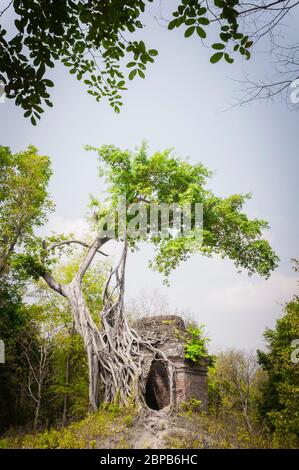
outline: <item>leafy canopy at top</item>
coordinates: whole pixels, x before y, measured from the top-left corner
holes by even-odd
[[[34,238],[34,227],[40,227],[46,220],[47,214],[52,207],[48,194],[48,185],[51,174],[51,169],[49,157],[39,155],[34,147],[31,146],[25,151],[14,154],[6,147],[0,146],[0,278],[9,271],[12,259],[17,247],[29,245]]]
[[[144,26],[141,20],[146,5],[151,4],[153,0],[25,0],[7,0],[7,6],[0,11],[0,18],[13,8],[14,26],[8,31],[0,24],[0,81],[4,83],[6,96],[15,100],[16,105],[22,108],[34,126],[44,111],[44,105],[52,106],[49,89],[55,84],[47,77],[47,73],[59,60],[79,80],[83,80],[88,88],[88,92],[98,101],[105,97],[117,113],[122,105],[121,91],[126,90],[126,78],[131,80],[137,77],[144,78],[148,64],[153,63],[158,53],[156,49],[148,48],[144,42],[138,38],[138,31]],[[271,12],[271,4],[251,6],[239,0],[215,0],[211,2],[205,2],[198,0],[181,0],[172,14],[172,19],[168,21],[168,29],[184,28],[184,35],[187,39],[194,35],[201,41],[206,39],[208,29],[214,25],[218,39],[212,45],[211,63],[216,63],[222,59],[229,63],[234,62],[233,55],[239,54],[246,59],[250,59],[250,49],[258,32],[250,34],[246,29],[244,18]],[[284,5],[278,5],[279,13],[284,14]],[[270,34],[270,29],[264,34]]]
[[[234,194],[225,198],[217,196],[206,187],[206,181],[210,174],[209,170],[202,164],[194,164],[181,160],[174,155],[171,150],[167,150],[149,155],[144,144],[135,152],[124,151],[113,146],[104,146],[98,149],[90,147],[86,149],[98,151],[100,166],[100,175],[105,175],[108,186],[110,204],[115,207],[119,196],[126,196],[127,205],[141,201],[147,204],[174,203],[181,205],[199,203],[203,203],[203,224],[202,243],[195,237],[176,237],[170,234],[168,238],[152,237],[151,233],[147,234],[147,240],[156,246],[157,252],[153,266],[160,272],[167,276],[183,261],[187,259],[193,254],[198,252],[206,256],[211,256],[215,254],[231,259],[237,267],[244,268],[250,275],[255,273],[268,277],[273,269],[277,266],[278,258],[267,241],[263,238],[262,231],[268,227],[268,223],[264,220],[258,219],[249,219],[242,207],[250,195]],[[98,212],[99,217],[103,212],[103,206],[98,200],[92,199],[93,212]],[[134,246],[139,241],[134,239],[130,242]],[[193,231],[197,228],[192,223]]]

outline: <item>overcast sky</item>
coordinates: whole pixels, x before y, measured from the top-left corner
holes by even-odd
[[[95,154],[83,150],[84,145],[114,144],[122,148],[134,149],[143,139],[147,140],[151,151],[173,147],[176,153],[195,162],[201,161],[215,173],[208,185],[219,196],[251,192],[254,198],[245,205],[250,217],[260,217],[269,221],[271,228],[266,234],[281,260],[279,267],[267,281],[256,276],[249,278],[246,273],[238,274],[231,262],[218,259],[206,259],[198,255],[183,264],[170,277],[170,287],[163,286],[161,276],[147,269],[147,261],[153,254],[146,245],[139,252],[129,256],[127,288],[128,296],[137,296],[145,289],[163,294],[173,309],[189,310],[195,319],[206,324],[213,350],[230,347],[253,349],[262,345],[262,335],[266,326],[272,327],[281,312],[282,306],[297,290],[296,278],[291,268],[290,258],[298,256],[298,138],[299,134],[298,113],[290,111],[285,101],[254,103],[226,111],[231,105],[239,87],[235,80],[242,79],[245,73],[254,78],[263,77],[268,71],[269,56],[258,52],[250,62],[237,61],[233,66],[226,64],[210,65],[209,58],[211,52],[200,44],[199,38],[183,39],[181,30],[169,32],[153,18],[158,11],[153,7],[145,16],[146,29],[138,36],[145,39],[146,45],[159,49],[159,56],[155,64],[150,67],[145,80],[137,79],[129,84],[129,90],[125,93],[124,106],[119,116],[105,102],[97,103],[86,91],[84,86],[59,65],[49,77],[53,77],[56,84],[53,93],[54,108],[46,110],[38,127],[32,127],[10,100],[0,105],[1,144],[10,146],[15,153],[33,143],[44,154],[51,156],[54,172],[49,189],[57,207],[44,232],[76,230],[81,233],[85,228],[84,216],[90,193],[97,194],[101,190],[97,176],[97,163]]]

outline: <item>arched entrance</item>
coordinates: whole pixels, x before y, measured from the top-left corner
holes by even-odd
[[[155,410],[159,410],[169,405],[170,401],[170,394],[169,379],[167,369],[163,361],[156,359],[155,358],[152,362],[149,374],[147,380],[145,394],[145,399],[147,404],[150,408]]]

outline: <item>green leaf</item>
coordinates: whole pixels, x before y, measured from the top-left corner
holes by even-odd
[[[47,79],[44,79],[43,81],[47,87],[53,87],[54,85],[54,84],[51,80]]]
[[[191,19],[187,19],[185,22],[186,27],[187,26],[194,25],[196,21],[196,19],[194,18],[189,18]]]
[[[196,31],[199,37],[203,39],[206,38],[206,33],[204,29],[199,26],[197,26]]]
[[[215,53],[215,54],[211,56],[210,61],[213,65],[214,64],[220,61],[224,54],[223,52],[219,52]]]
[[[199,16],[204,15],[207,11],[208,10],[204,7],[201,7],[197,9],[197,13]]]
[[[210,23],[209,19],[204,17],[202,18],[198,18],[198,20],[197,20],[199,24],[205,25],[209,25]]]
[[[248,36],[244,36],[241,41],[241,45],[244,46],[248,40]]]
[[[129,79],[130,80],[131,80],[135,77],[137,73],[137,69],[135,69],[131,71],[128,77]]]
[[[225,48],[225,45],[221,43],[214,43],[212,46],[213,49],[217,50],[221,50]]]
[[[230,55],[226,53],[225,52],[224,57],[227,63],[228,62],[230,64],[232,64],[234,61],[234,59],[229,56]]]
[[[177,28],[177,19],[175,19],[171,21],[170,22],[168,25],[168,30],[171,30],[175,28],[176,26]]]
[[[227,33],[220,33],[220,37],[222,41],[227,42],[229,42],[227,41],[231,38],[231,34]]]
[[[194,32],[195,31],[195,27],[193,26],[192,26],[188,28],[187,29],[184,34],[185,37],[187,38],[191,36]]]
[[[243,34],[241,33],[237,33],[233,35],[233,37],[235,40],[239,40],[243,38]]]

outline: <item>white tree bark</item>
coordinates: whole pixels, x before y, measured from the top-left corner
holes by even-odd
[[[88,248],[86,255],[80,265],[77,273],[69,285],[62,285],[56,282],[50,273],[43,274],[43,278],[51,288],[68,299],[75,325],[76,330],[82,337],[87,355],[89,372],[89,400],[91,409],[95,411],[99,405],[99,384],[104,385],[104,401],[110,403],[116,400],[121,404],[126,405],[131,400],[140,406],[146,406],[144,398],[145,384],[142,372],[143,358],[142,348],[149,349],[155,358],[164,362],[168,371],[170,387],[170,410],[174,404],[174,392],[173,381],[174,369],[172,364],[162,351],[155,348],[150,342],[143,338],[133,329],[129,326],[124,308],[125,271],[127,252],[127,244],[125,240],[123,251],[118,264],[111,272],[103,292],[103,309],[100,314],[101,325],[99,329],[94,321],[86,304],[82,290],[82,281],[87,270],[100,249],[108,240],[97,237]],[[68,241],[83,244],[77,241]],[[60,245],[55,243],[54,248]]]

